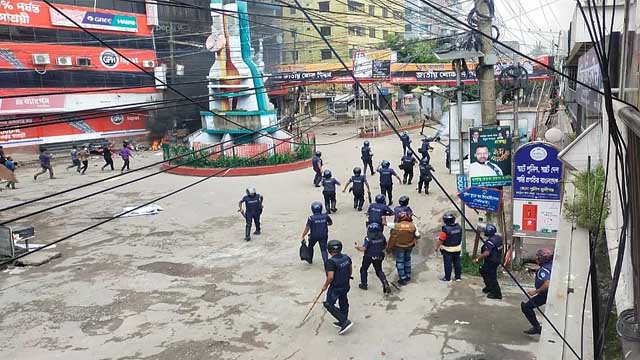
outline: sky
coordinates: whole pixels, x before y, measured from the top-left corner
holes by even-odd
[[[538,42],[548,49],[552,42],[558,43],[558,32],[563,31],[561,43],[566,47],[566,37],[576,4],[576,0],[494,0],[496,11],[495,23],[497,22],[501,32],[501,40],[518,41],[521,45],[521,50],[531,50]]]

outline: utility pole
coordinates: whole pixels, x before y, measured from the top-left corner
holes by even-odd
[[[464,169],[464,152],[463,129],[462,102],[462,94],[461,65],[463,58],[454,60],[456,75],[456,95],[457,109],[458,143],[459,174],[462,176],[465,174]],[[465,221],[462,221],[462,244],[463,253],[467,253],[466,246],[466,226]],[[465,216],[465,204],[461,199],[460,203],[463,219]]]
[[[480,60],[479,82],[481,107],[482,125],[492,125],[496,124],[496,101],[494,66],[496,62],[492,39],[482,36],[481,39],[481,51],[484,55]],[[475,0],[475,6],[478,13],[478,21],[479,31],[485,34],[492,36],[492,18],[486,1],[480,0]]]

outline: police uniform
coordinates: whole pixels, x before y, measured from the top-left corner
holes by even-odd
[[[362,175],[355,175],[350,178],[349,183],[352,184],[352,191],[354,198],[354,209],[361,211],[363,207],[365,200],[364,196],[365,192],[365,185],[367,182],[366,176]]]
[[[388,204],[392,204],[392,199],[393,181],[392,176],[397,175],[395,171],[391,168],[386,168],[380,167],[378,171],[380,178],[380,184],[381,194],[386,196],[388,200]]]
[[[448,225],[442,226],[439,240],[443,242],[440,250],[443,257],[445,275],[444,273],[443,281],[450,281],[451,277],[452,267],[454,270],[456,280],[461,279],[461,259],[460,257],[462,249],[461,243],[462,241],[462,227],[458,224],[454,224],[452,225]]]
[[[325,207],[328,214],[332,211],[337,211],[336,206],[336,185],[340,185],[340,182],[333,178],[323,178],[322,181],[324,201],[325,201]]]
[[[328,312],[337,320],[340,325],[344,324],[348,321],[349,304],[347,295],[350,289],[351,268],[352,262],[350,256],[340,253],[331,257],[327,262],[325,268],[325,272],[334,272],[334,277],[327,291],[326,299],[324,305]],[[335,306],[337,301],[339,305],[339,308]]]
[[[377,276],[380,280],[385,288],[388,286],[387,280],[382,268],[382,264],[385,256],[385,251],[387,244],[387,240],[381,231],[380,233],[370,234],[364,239],[363,247],[366,248],[363,258],[360,270],[361,280],[361,284],[367,285],[369,268],[372,263]]]
[[[421,193],[423,185],[424,185],[425,190],[425,194],[429,192],[429,185],[432,179],[432,175],[431,172],[433,169],[429,163],[421,162],[420,163],[419,167],[420,175],[418,186],[418,192]]]
[[[372,176],[375,173],[373,168],[371,147],[367,146],[363,146],[361,149],[361,158],[363,162],[363,167],[365,174],[368,166],[370,168],[371,174]]]
[[[403,155],[407,153],[407,149],[409,146],[411,141],[409,135],[407,134],[401,134],[400,137],[402,143],[403,149]]]
[[[423,141],[421,147],[418,151],[422,155],[424,159],[427,159],[427,161],[430,161],[430,156],[429,152],[430,146],[430,142],[428,141]]]
[[[414,172],[413,172],[416,161],[414,157],[410,155],[404,155],[401,159],[403,173],[403,184],[411,184],[414,174]]]
[[[384,223],[382,221],[384,216],[389,216],[393,214],[392,210],[387,204],[383,204],[374,203],[369,205],[367,212],[368,218],[367,225],[371,223],[377,223],[381,225]]]
[[[548,292],[547,290],[532,297],[529,301],[521,303],[521,310],[534,329],[540,329],[541,327],[540,323],[539,323],[535,314],[535,308],[546,304]],[[550,281],[552,268],[552,262],[550,261],[542,264],[536,273],[535,282],[535,288],[538,289],[542,287],[545,281]]]
[[[245,203],[245,213],[244,213],[246,222],[245,237],[249,239],[253,221],[254,224],[255,222],[256,232],[259,233],[261,228],[260,218],[262,211],[263,196],[257,193],[253,196],[246,195],[241,199],[241,203]]]
[[[501,236],[497,235],[494,235],[489,237],[481,247],[481,252],[489,251],[490,255],[486,258],[484,260],[483,264],[480,269],[480,273],[483,278],[485,285],[485,292],[495,295],[493,296],[501,299],[501,290],[497,278],[497,269],[501,262],[503,246],[503,240]]]
[[[401,206],[397,206],[393,209],[394,221],[395,222],[399,221],[398,220],[398,216],[403,212],[408,214],[411,216],[413,216],[413,212],[410,206],[405,206],[399,205]]]
[[[312,158],[312,166],[315,173],[314,181],[313,182],[316,187],[319,187],[322,177],[322,173],[321,169],[322,169],[323,162],[320,156],[314,155]]]
[[[332,220],[329,215],[320,213],[311,215],[308,219],[306,225],[310,230],[309,240],[308,243],[310,258],[311,263],[313,259],[314,249],[315,244],[318,243],[320,248],[321,254],[324,264],[326,264],[328,257],[327,247],[328,235],[328,226],[333,224]]]

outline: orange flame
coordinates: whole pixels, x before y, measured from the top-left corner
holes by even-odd
[[[154,140],[151,145],[150,148],[151,151],[157,151],[161,149],[162,143],[163,145],[162,139],[158,140]]]

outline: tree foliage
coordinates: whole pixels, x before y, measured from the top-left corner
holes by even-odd
[[[415,63],[438,63],[443,61],[438,60],[433,51],[435,45],[433,41],[412,40],[404,39],[403,35],[395,34],[391,34],[386,37],[384,42],[379,45],[379,49],[390,49],[396,51],[398,56],[398,62]]]

